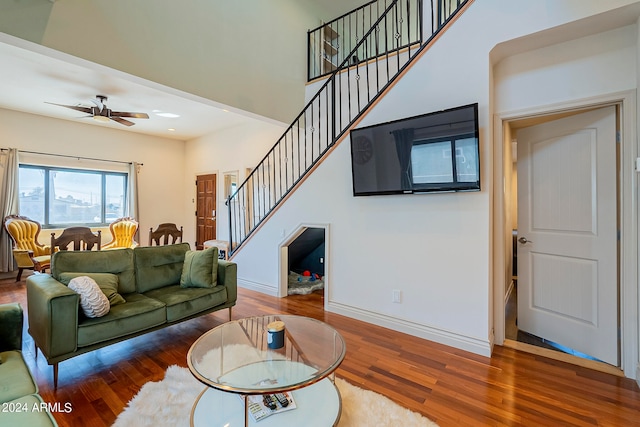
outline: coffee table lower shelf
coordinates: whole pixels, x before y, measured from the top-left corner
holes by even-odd
[[[340,393],[332,380],[328,378],[324,379],[314,384],[291,392],[296,404],[296,409],[272,415],[257,422],[248,414],[248,425],[258,427],[278,427],[287,426],[324,427],[337,425],[340,418],[342,409]],[[207,388],[198,396],[191,413],[191,426],[245,427],[245,409],[243,395],[223,391],[213,388]]]

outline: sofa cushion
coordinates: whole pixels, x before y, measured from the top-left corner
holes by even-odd
[[[68,286],[71,280],[77,277],[86,276],[94,280],[105,295],[108,298],[110,306],[125,303],[125,299],[118,292],[118,276],[111,273],[92,273],[66,272],[60,274],[60,282]]]
[[[21,351],[6,351],[0,353],[0,359],[2,359],[0,366],[0,403],[8,402],[20,397],[37,392],[37,387],[30,372],[27,367],[22,357]]]
[[[38,427],[57,426],[57,424],[48,410],[42,410],[44,402],[40,396],[36,394],[31,394],[11,401],[7,406],[7,411],[3,411],[0,416],[0,427],[12,427],[21,426]],[[63,406],[71,404],[66,403],[59,409],[69,411],[74,409],[70,406]]]
[[[182,244],[147,247],[137,247],[133,250],[135,255],[135,269],[137,288],[137,292],[143,293],[169,285],[179,284],[186,252],[190,249],[188,242]]]
[[[2,327],[2,333],[0,333],[0,352],[12,350],[20,350],[22,346],[23,318],[23,310],[19,303],[6,303],[4,304],[0,304],[0,324]]]
[[[213,288],[217,283],[217,271],[218,247],[213,247],[200,251],[186,251],[180,282],[180,286],[184,288],[196,287],[199,288]]]
[[[182,319],[225,303],[227,300],[227,294],[226,287],[222,286],[216,286],[212,288],[183,288],[178,285],[173,285],[148,292],[144,295],[163,302],[166,306],[166,311],[167,321],[171,322]]]
[[[135,274],[134,265],[134,254],[132,249],[127,248],[105,251],[61,251],[57,252],[52,256],[51,273],[53,278],[59,281],[61,273],[69,272],[90,273],[112,273],[118,275],[118,293],[123,294],[136,292]]]
[[[85,318],[79,319],[78,330],[78,347],[82,347],[121,337],[166,323],[166,313],[165,304],[160,301],[138,294],[124,294],[126,303],[114,306],[107,315],[99,318]]]
[[[80,306],[85,316],[93,318],[97,317],[101,317],[107,314],[110,308],[109,301],[105,294],[101,290],[95,281],[91,278],[87,276],[80,276],[70,280],[68,287],[80,295]]]

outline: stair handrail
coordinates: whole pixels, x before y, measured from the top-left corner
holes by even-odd
[[[362,24],[361,29],[364,34],[364,12],[366,8],[370,7],[370,11],[374,4],[384,1],[385,3],[389,0],[372,0],[367,3],[317,27],[307,31],[307,80],[309,81],[330,75],[334,71],[333,69],[326,72],[319,71],[313,65],[312,59],[319,58],[327,58],[321,52],[327,39],[323,37],[325,29],[329,28],[333,32],[340,35],[341,40],[350,39],[354,35],[350,33],[347,35],[343,33],[345,29],[345,20],[350,28],[353,20],[355,28],[357,41],[358,22],[359,18],[358,14],[362,11]],[[339,42],[337,47],[330,43],[331,47],[337,50],[336,55],[340,52]],[[312,38],[314,47],[319,51],[312,50]],[[342,32],[339,31],[339,27],[342,22]],[[348,53],[344,58],[352,58]],[[371,21],[372,17],[370,14],[369,18]],[[377,11],[379,14],[379,7]]]
[[[269,154],[275,150],[280,142],[291,128],[295,127],[295,124],[304,114],[337,74],[344,70],[349,61],[348,59],[351,54],[356,52],[364,42],[367,36],[369,36],[375,28],[375,26],[379,24],[386,14],[399,0],[392,0],[392,2],[360,41],[352,50],[350,53],[327,79],[325,82],[316,93],[308,102],[292,123],[261,160],[258,164],[259,165],[265,161],[269,156]],[[233,199],[240,191],[240,187],[244,186],[247,181],[249,181],[251,175],[257,170],[257,165],[236,190],[233,194],[228,197],[226,204],[229,199]]]
[[[233,220],[247,222],[246,218],[232,218],[232,201],[239,198],[242,193],[265,163],[269,166],[269,158],[281,145],[291,130],[295,128],[297,123],[308,113],[309,109],[313,110],[314,104],[331,84],[334,90],[337,76],[353,67],[361,67],[360,63],[349,66],[350,59],[367,41],[370,36],[396,6],[400,0],[393,0],[362,38],[326,80],[312,98],[308,101],[303,109],[258,164],[230,196],[226,199],[225,204],[228,208],[229,214],[229,250],[231,256],[296,186],[325,154],[343,135],[350,127],[385,90],[410,63],[412,58],[416,57],[451,19],[460,11],[465,4],[473,0],[448,0],[457,2],[456,9],[441,21],[439,15],[437,28],[433,29],[430,37],[423,41],[422,23],[420,25],[420,44],[411,57],[411,46],[408,47],[410,57],[408,61],[398,69],[392,77],[388,77],[388,81],[381,87],[373,97],[369,98],[367,102],[355,116],[349,118],[347,124],[336,133],[335,124],[335,92],[332,98],[331,117],[332,128],[331,133],[331,142],[326,144],[324,148],[311,162],[301,174],[298,163],[298,175],[288,187],[266,211],[262,212],[258,221],[248,226],[249,232],[245,229],[241,239],[234,243]],[[420,4],[418,18],[422,21],[422,0],[416,0],[416,4]],[[389,52],[396,52],[398,57],[400,48],[395,48],[380,54],[388,56]],[[440,6],[445,0],[437,0]],[[252,191],[251,197],[255,200],[256,196]],[[432,26],[433,22],[433,0],[432,1]],[[270,185],[272,177],[268,177]]]

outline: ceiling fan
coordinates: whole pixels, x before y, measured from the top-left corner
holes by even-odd
[[[67,108],[86,113],[95,120],[103,122],[108,122],[110,119],[126,126],[133,126],[135,123],[124,118],[135,118],[148,119],[149,117],[147,113],[123,112],[113,111],[106,106],[107,96],[103,95],[96,95],[96,99],[90,100],[95,106],[69,105],[59,104],[47,102],[46,103]]]

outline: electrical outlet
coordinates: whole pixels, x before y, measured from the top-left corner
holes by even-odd
[[[402,296],[402,292],[399,290],[393,290],[392,293],[392,302],[395,303],[401,303]]]
[[[322,265],[324,262],[324,258],[322,257],[321,256],[319,261]]]

